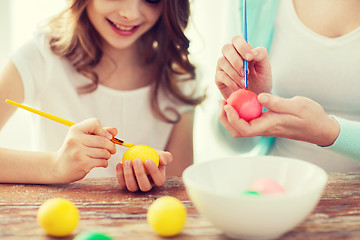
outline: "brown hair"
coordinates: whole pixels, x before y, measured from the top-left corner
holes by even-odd
[[[162,4],[163,9],[162,14],[156,24],[146,33],[142,36],[140,40],[143,46],[142,53],[147,62],[156,63],[157,69],[155,69],[156,81],[153,86],[151,100],[151,106],[155,115],[168,122],[173,123],[179,122],[180,114],[173,109],[169,109],[175,112],[177,117],[175,119],[171,119],[164,114],[160,109],[158,99],[159,91],[164,90],[166,94],[185,104],[195,106],[199,104],[204,100],[205,96],[195,97],[191,94],[189,95],[182,92],[179,83],[183,81],[195,80],[195,67],[189,60],[189,39],[185,36],[184,31],[188,23],[190,12],[190,4],[188,0],[163,0],[157,4]],[[83,86],[78,89],[79,93],[88,93],[96,90],[99,83],[98,75],[93,71],[93,67],[99,63],[103,54],[102,49],[101,37],[92,25],[87,15],[86,8],[89,0],[70,0],[68,8],[50,21],[47,25],[49,27],[50,47],[54,53],[69,60],[70,62],[77,71],[92,80],[91,84]]]

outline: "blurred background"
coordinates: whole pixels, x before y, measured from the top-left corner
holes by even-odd
[[[221,1],[217,0],[191,0],[191,17],[189,25],[186,32],[191,41],[190,49],[192,62],[197,66],[197,74],[200,84],[203,89],[207,89],[208,98],[202,105],[197,108],[196,115],[194,133],[194,141],[195,161],[203,161],[221,156],[236,154],[234,148],[223,142],[217,133],[222,130],[217,121],[217,113],[218,103],[220,96],[214,82],[216,64],[217,60],[221,53],[221,49],[224,44],[230,41],[232,36],[240,30],[238,21],[233,20],[236,15],[237,5],[238,1],[232,0]],[[64,9],[66,0],[0,0],[0,28],[1,32],[0,45],[0,64],[2,67],[9,54],[31,37],[38,24]],[[0,147],[28,149],[29,145],[27,136],[31,127],[26,121],[31,113],[18,109],[12,118],[0,132]]]
[[[0,67],[2,67],[10,54],[19,47],[32,36],[38,24],[65,8],[66,0],[54,0],[50,1],[44,0],[0,0],[0,30],[1,34],[0,41]],[[26,150],[30,148],[28,137],[31,126],[29,124],[27,120],[31,114],[29,112],[18,109],[0,132],[0,146],[10,148],[22,149]]]

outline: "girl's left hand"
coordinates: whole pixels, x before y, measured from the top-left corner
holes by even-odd
[[[235,110],[230,105],[226,105],[223,99],[219,114],[219,119],[224,126],[234,138],[242,137],[271,136],[303,141],[323,146],[328,146],[333,144],[340,132],[340,128],[336,120],[329,116],[324,110],[320,104],[308,98],[298,96],[288,99],[265,93],[261,93],[258,97],[260,103],[269,110],[263,113],[260,117],[249,122],[239,118]]]
[[[130,191],[133,192],[140,190],[144,192],[150,191],[154,185],[158,186],[162,186],[166,181],[166,175],[165,173],[166,165],[173,161],[173,158],[171,153],[163,151],[158,151],[160,159],[158,167],[152,160],[145,160],[145,167],[141,159],[130,160],[126,160],[123,164],[119,163],[116,168],[116,175],[120,186],[125,187]],[[146,174],[145,169],[148,171],[149,175]]]

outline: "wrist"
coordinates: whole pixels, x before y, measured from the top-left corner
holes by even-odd
[[[63,174],[61,172],[61,167],[59,163],[61,162],[59,159],[59,155],[61,155],[57,152],[52,152],[50,153],[49,154],[48,161],[49,165],[48,170],[48,180],[50,184],[57,184],[66,183],[63,178]]]
[[[324,128],[325,132],[324,133],[323,141],[317,145],[324,147],[332,146],[338,137],[340,132],[340,126],[336,119],[331,116],[328,116],[329,120],[327,126],[329,127]]]

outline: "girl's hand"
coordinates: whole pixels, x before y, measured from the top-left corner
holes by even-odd
[[[298,96],[288,99],[282,98],[271,94],[263,93],[258,96],[259,102],[269,110],[263,113],[260,117],[249,122],[239,118],[235,110],[230,105],[225,105],[225,101],[221,99],[221,109],[219,113],[219,119],[224,126],[231,134],[234,138],[243,137],[266,136],[271,136],[291,139],[303,141],[323,146],[328,146],[334,143],[340,131],[337,121],[328,115],[319,104],[307,98]]]
[[[232,43],[224,46],[222,50],[223,56],[218,59],[216,71],[215,81],[218,88],[225,99],[229,97],[231,93],[241,88],[244,88],[244,76],[243,59],[247,60],[249,63],[248,89],[258,94],[264,92],[270,92],[272,87],[272,81],[271,68],[268,54],[266,49],[262,47],[252,48],[250,44],[248,44],[242,36],[236,36],[232,39]]]
[[[99,119],[89,119],[74,125],[70,129],[62,146],[55,154],[54,160],[55,166],[55,176],[59,179],[61,183],[68,183],[83,179],[94,167],[108,167],[108,160],[111,156],[111,155],[116,153],[116,149],[115,145],[111,140],[117,133],[116,128],[110,128],[104,129],[101,125]]]
[[[158,168],[152,160],[146,160],[144,169],[144,165],[141,159],[129,160],[125,160],[123,164],[119,163],[116,168],[116,175],[120,186],[125,187],[130,191],[133,192],[140,190],[144,192],[150,191],[154,185],[158,186],[162,186],[166,181],[166,176],[165,171],[166,165],[172,162],[173,158],[171,153],[162,151],[158,151],[160,159]],[[149,175],[145,174],[145,168],[148,171]]]

